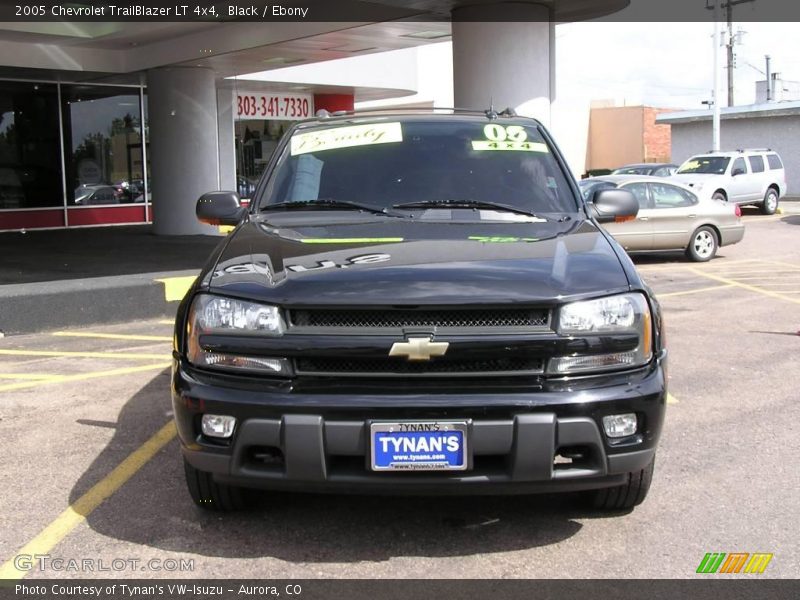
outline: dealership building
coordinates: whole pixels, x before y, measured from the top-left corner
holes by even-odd
[[[410,96],[416,92],[418,54],[390,52],[452,40],[453,105],[479,109],[509,107],[549,124],[554,91],[554,24],[609,14],[629,4],[627,0],[539,0],[535,2],[418,2],[411,0],[385,0],[381,19],[361,22],[201,22],[136,21],[104,22],[0,22],[0,231],[142,223],[151,223],[156,234],[181,235],[214,232],[194,219],[195,199],[211,189],[236,189],[246,198],[280,137],[291,122],[312,116],[319,110],[352,110],[355,102]],[[355,68],[334,60],[357,57],[365,60]]]

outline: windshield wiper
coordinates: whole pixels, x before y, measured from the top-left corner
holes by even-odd
[[[402,203],[393,205],[392,208],[400,209],[411,208],[420,208],[443,207],[457,208],[492,209],[515,213],[549,221],[554,219],[542,216],[527,210],[506,204],[486,201],[451,199],[442,199],[440,200],[431,200]]]
[[[280,210],[305,209],[315,210],[322,209],[354,209],[366,211],[375,214],[379,214],[391,216],[403,216],[389,210],[388,208],[346,200],[340,200],[332,198],[322,198],[303,201],[289,201],[266,205],[260,211]]]

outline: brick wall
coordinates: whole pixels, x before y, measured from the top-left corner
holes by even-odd
[[[664,112],[670,112],[669,110],[649,107],[644,107],[643,116],[643,145],[644,151],[643,162],[671,162],[671,127],[667,125],[655,123],[655,119],[658,114]]]
[[[612,107],[592,108],[590,113],[587,169],[614,169],[627,164],[642,162],[643,119],[641,106],[627,106],[623,107]]]

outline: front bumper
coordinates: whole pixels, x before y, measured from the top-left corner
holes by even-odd
[[[626,483],[630,473],[644,468],[653,458],[663,422],[666,402],[665,365],[666,356],[664,352],[655,363],[635,374],[619,375],[598,388],[579,384],[528,393],[426,394],[300,394],[289,391],[261,391],[216,385],[196,377],[185,363],[177,361],[173,373],[173,403],[183,455],[194,468],[213,473],[216,481],[242,487],[322,492],[387,493],[520,493],[568,491],[609,487]],[[421,472],[373,472],[369,466],[369,420],[404,420],[468,420],[469,467],[467,471]],[[605,438],[599,426],[603,415],[636,411],[641,425],[636,435],[614,444]],[[230,414],[238,418],[234,438],[224,444],[203,437],[198,430],[202,413]],[[570,463],[554,459],[560,453],[581,456]]]

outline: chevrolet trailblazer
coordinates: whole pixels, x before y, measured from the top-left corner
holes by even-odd
[[[639,205],[625,189],[601,190],[586,204],[559,150],[544,127],[535,120],[490,110],[327,115],[295,124],[281,141],[245,209],[234,191],[209,192],[197,201],[197,217],[205,223],[236,225],[220,243],[178,309],[175,336],[172,398],[189,492],[197,506],[227,511],[243,505],[252,489],[363,493],[518,493],[582,491],[601,509],[629,509],[641,502],[648,492],[665,411],[666,363],[660,307],[624,251],[598,223],[635,218]]]

